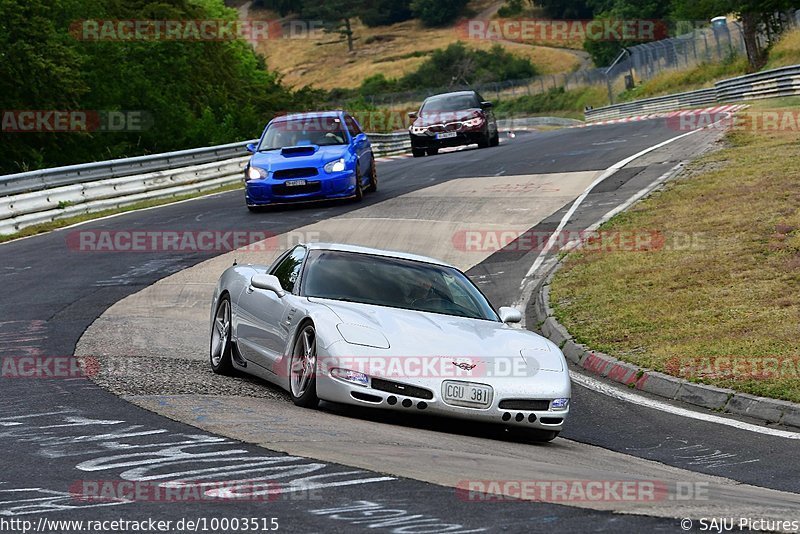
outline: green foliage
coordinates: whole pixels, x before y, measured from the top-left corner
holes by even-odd
[[[550,17],[556,19],[590,19],[593,15],[593,10],[588,4],[587,0],[541,0],[536,4],[544,9],[545,13]]]
[[[430,88],[471,85],[484,82],[523,79],[535,76],[538,72],[529,59],[516,56],[497,44],[488,51],[466,47],[462,42],[456,42],[443,49],[434,50],[415,72],[409,73],[399,79],[387,78],[382,74],[373,75],[363,81],[359,91],[363,96],[424,88]]]
[[[595,19],[621,20],[636,20],[641,19],[655,21],[662,21],[669,15],[670,3],[662,0],[588,0],[587,3],[591,9]],[[616,40],[604,41],[587,39],[584,43],[584,48],[591,56],[596,66],[609,66],[619,54],[623,48],[640,44],[646,41],[640,40]]]
[[[420,19],[424,25],[432,27],[445,26],[455,21],[461,13],[467,4],[469,0],[412,0],[411,5],[411,10],[415,17]]]
[[[392,93],[400,90],[400,85],[397,79],[391,79],[387,78],[381,73],[369,77],[363,80],[361,85],[359,91],[365,97],[370,95]]]
[[[497,12],[498,16],[504,18],[508,18],[518,16],[522,14],[524,10],[525,6],[526,0],[506,0],[506,2]]]
[[[743,56],[733,55],[721,62],[703,63],[689,69],[666,71],[644,82],[632,89],[624,92],[619,96],[619,101],[627,101],[687,91],[711,86],[714,81],[741,75],[745,73],[747,68],[747,61]]]
[[[495,111],[498,116],[506,116],[516,114],[536,114],[558,112],[567,112],[558,114],[564,114],[583,118],[583,111],[586,106],[599,107],[608,104],[607,95],[604,88],[594,86],[573,90],[566,90],[562,87],[552,89],[544,93],[510,99],[499,100],[495,105]]]
[[[0,174],[45,167],[224,143],[255,137],[275,112],[310,107],[314,93],[306,90],[294,93],[282,86],[278,77],[265,69],[264,62],[244,41],[94,41],[80,40],[69,33],[71,23],[85,19],[152,20],[235,19],[236,12],[223,6],[221,0],[175,0],[169,4],[138,0],[0,0],[0,110],[83,110],[88,111],[141,110],[153,118],[152,128],[136,132],[34,133],[5,133],[0,148]]]
[[[303,6],[303,0],[254,0],[253,5],[256,7],[261,7],[278,12],[281,16],[285,16],[291,13],[298,13],[302,12]]]
[[[360,13],[360,19],[366,25],[372,27],[388,25],[407,20],[411,18],[412,14],[410,6],[412,0],[364,0],[362,9]]]

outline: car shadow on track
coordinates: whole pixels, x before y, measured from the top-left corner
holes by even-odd
[[[339,404],[323,401],[320,405],[320,410],[338,416],[386,424],[466,436],[549,447],[558,446],[558,442],[545,443],[537,442],[527,433],[525,427],[514,427],[497,424],[463,420],[422,413],[413,408],[414,412],[404,413],[399,411]]]

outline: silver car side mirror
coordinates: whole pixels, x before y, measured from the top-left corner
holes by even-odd
[[[280,298],[284,297],[285,292],[280,283],[279,279],[273,275],[265,274],[256,274],[252,276],[250,283],[253,288],[272,291]]]
[[[520,312],[516,309],[512,307],[502,307],[498,310],[501,321],[505,323],[518,323],[522,321],[522,316]]]

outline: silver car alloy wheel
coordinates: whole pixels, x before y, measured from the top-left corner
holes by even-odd
[[[316,368],[316,337],[314,327],[308,324],[301,331],[295,343],[291,363],[291,391],[293,396],[297,398],[302,397],[306,392],[313,379]]]
[[[211,358],[213,366],[218,368],[227,349],[230,338],[230,303],[226,298],[219,306],[215,317],[212,334],[211,351]]]

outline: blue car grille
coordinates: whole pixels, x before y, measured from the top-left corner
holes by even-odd
[[[277,180],[285,180],[292,179],[313,177],[318,175],[318,170],[315,168],[296,168],[292,169],[278,170],[273,173],[273,178]]]
[[[298,186],[288,186],[283,184],[273,185],[272,188],[272,193],[275,195],[283,196],[312,193],[321,191],[321,183],[318,181],[314,182],[308,182],[307,184]]]

